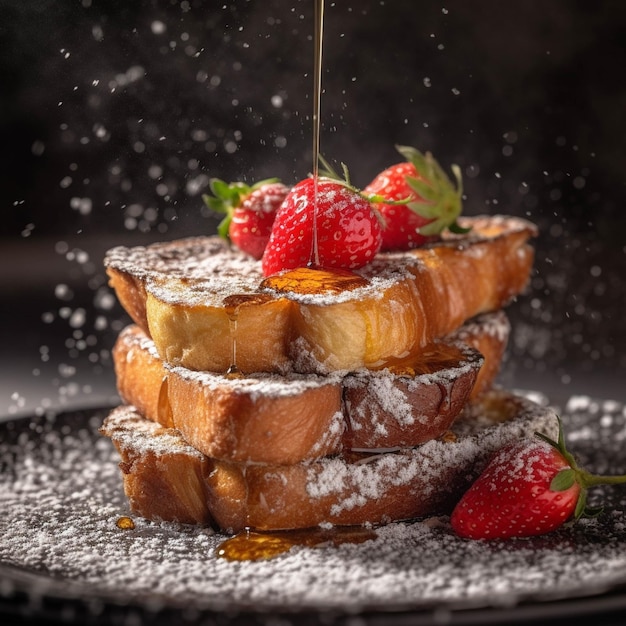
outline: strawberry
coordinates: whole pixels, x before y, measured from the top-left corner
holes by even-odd
[[[430,153],[423,154],[414,148],[403,146],[396,146],[397,150],[406,158],[406,162],[399,163],[388,168],[376,176],[372,182],[364,189],[364,193],[379,195],[396,202],[391,204],[383,202],[375,205],[383,218],[384,224],[382,250],[404,250],[414,248],[433,240],[447,227],[454,232],[468,232],[457,224],[457,219],[462,209],[462,180],[460,170],[455,164],[451,168],[457,182],[456,187]]]
[[[576,520],[583,516],[596,516],[601,510],[587,507],[587,489],[593,485],[625,483],[626,476],[595,476],[580,468],[565,446],[562,426],[559,419],[559,435],[557,443],[537,432],[539,439],[531,440],[526,439],[504,447],[494,455],[482,474],[464,495],[455,508],[451,517],[451,524],[454,531],[462,537],[474,539],[503,539],[515,537],[527,537],[547,533],[560,527],[572,517]]]
[[[350,184],[347,172],[344,166],[344,180],[337,180],[326,176],[317,178],[317,185],[313,176],[301,181],[291,189],[277,213],[268,244],[262,259],[263,273],[268,276],[284,270],[310,266],[328,269],[355,269],[363,266],[372,260],[379,250],[381,243],[381,225],[370,201]]]
[[[287,194],[288,188],[276,179],[267,179],[250,186],[241,182],[228,183],[214,178],[209,185],[213,195],[203,195],[204,202],[210,209],[226,215],[218,227],[218,233],[223,237],[230,240],[241,250],[256,259],[260,259],[269,239],[276,212]]]

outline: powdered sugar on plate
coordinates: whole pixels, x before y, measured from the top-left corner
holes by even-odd
[[[619,487],[594,490],[591,504],[603,500],[607,506],[604,515],[550,535],[529,540],[490,543],[463,541],[453,534],[445,517],[407,523],[395,523],[377,530],[377,538],[362,544],[320,548],[296,548],[270,561],[233,563],[215,557],[215,548],[225,537],[204,528],[145,522],[134,515],[135,530],[122,530],[115,525],[120,516],[129,515],[117,467],[118,457],[109,441],[96,433],[105,411],[12,422],[2,425],[0,456],[0,591],[11,594],[11,572],[28,572],[46,593],[62,595],[70,588],[79,589],[88,597],[133,600],[163,606],[192,606],[216,608],[273,607],[296,610],[306,607],[355,611],[368,607],[391,609],[436,606],[507,605],[524,598],[547,600],[579,592],[597,592],[626,582],[626,490]],[[577,397],[560,411],[572,446],[589,469],[598,472],[624,473],[626,468],[621,442],[626,432],[626,410],[622,404]]]

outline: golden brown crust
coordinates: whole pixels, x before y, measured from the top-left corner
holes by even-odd
[[[418,361],[410,360],[411,365],[398,365],[376,372],[365,370],[351,374],[344,379],[344,397],[348,427],[344,440],[344,449],[364,449],[397,448],[417,445],[438,437],[446,431],[461,412],[470,396],[478,373],[485,359],[479,352],[450,338],[430,345],[420,355]]]
[[[305,288],[277,289],[281,275],[263,283],[259,264],[227,248],[215,238],[196,238],[141,248],[115,248],[104,259],[113,287],[132,318],[153,337],[161,357],[170,363],[192,369],[222,372],[232,364],[233,342],[236,349],[237,367],[248,374],[255,371],[284,372],[289,370],[324,373],[368,367],[373,368],[386,359],[424,346],[456,329],[464,321],[480,313],[499,309],[526,286],[534,255],[526,240],[535,234],[534,226],[524,220],[500,217],[466,218],[464,223],[473,227],[470,235],[449,238],[440,243],[404,253],[383,254],[359,272],[363,286],[337,293],[324,291],[327,276],[320,283],[320,291],[311,291],[310,280]],[[253,298],[229,310],[225,302],[232,297]]]
[[[288,464],[332,453],[341,448],[344,424],[341,412],[341,387],[338,381],[322,382],[318,385],[277,396],[261,392],[251,393],[236,388],[219,385],[215,387],[200,386],[194,378],[181,376],[175,371],[170,371],[168,378],[169,400],[172,410],[174,425],[181,431],[188,442],[207,455],[247,462]]]
[[[175,427],[167,398],[167,377],[163,362],[148,348],[146,343],[142,343],[146,337],[142,330],[137,325],[123,330],[115,344],[112,353],[116,376],[116,382],[119,395],[128,403],[133,405],[144,415],[166,427]]]
[[[432,337],[440,337],[451,332],[468,319],[482,312],[498,310],[510,302],[512,298],[523,291],[528,281],[534,258],[534,249],[526,243],[529,231],[504,231],[496,237],[473,240],[467,245],[448,246],[444,245],[420,248],[411,252],[418,262],[410,268],[415,274],[415,282],[423,302],[424,314]]]
[[[145,284],[139,277],[127,272],[118,270],[113,267],[107,267],[106,272],[109,278],[109,284],[114,290],[120,303],[135,323],[145,332],[149,332],[146,310],[146,302],[147,296],[145,288]]]
[[[454,435],[442,440],[433,440],[419,447],[386,454],[340,456],[287,466],[269,465],[246,465],[208,459],[186,444],[176,430],[166,429],[143,418],[131,407],[121,407],[113,411],[101,431],[112,439],[120,453],[125,474],[125,489],[133,510],[145,517],[181,521],[178,503],[181,494],[194,494],[182,508],[192,508],[197,518],[213,518],[218,527],[232,532],[247,527],[266,530],[310,527],[328,523],[336,525],[375,524],[446,512],[481,470],[491,454],[505,444],[540,431],[552,437],[556,436],[557,420],[552,411],[510,394],[492,391],[485,394],[467,409],[467,415],[454,426]],[[150,500],[142,494],[155,494]]]
[[[292,307],[288,300],[270,298],[239,306],[230,318],[224,306],[188,306],[184,304],[171,305],[148,293],[146,300],[146,307],[149,333],[155,342],[163,359],[169,363],[200,371],[224,372],[233,364],[243,372],[250,373],[266,371],[285,372],[292,369],[289,348],[292,335]]]
[[[500,311],[495,313],[482,315],[467,322],[454,333],[454,337],[460,342],[472,347],[485,356],[483,365],[478,372],[470,397],[471,401],[490,389],[496,379],[501,367],[510,333],[510,324],[504,312]]]
[[[526,240],[535,234],[532,224],[511,217],[464,218],[472,232],[464,236],[446,235],[443,241],[413,251],[380,255],[357,274],[339,274],[303,268],[263,280],[259,265],[212,236],[137,248],[116,248],[106,255],[107,272],[120,301],[137,325],[122,332],[113,352],[119,391],[127,406],[113,411],[101,429],[119,449],[125,489],[133,510],[148,518],[215,525],[226,530],[303,528],[324,524],[376,524],[446,511],[496,448],[519,436],[531,436],[537,429],[555,437],[556,422],[553,413],[509,394],[490,390],[501,361],[510,327],[500,308],[526,287],[534,255]]]
[[[164,435],[167,431],[158,425],[156,430],[150,435],[156,438],[174,440],[173,445],[169,446],[166,452],[161,449],[134,449],[130,446],[121,452],[122,460],[119,465],[122,473],[125,492],[132,510],[149,519],[171,521],[183,523],[208,525],[214,522],[206,502],[210,495],[205,478],[211,467],[210,460],[178,442],[175,437]]]

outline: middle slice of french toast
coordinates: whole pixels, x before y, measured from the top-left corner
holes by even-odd
[[[172,365],[162,360],[153,341],[136,325],[127,327],[120,335],[113,351],[119,393],[126,404],[135,406],[144,417],[165,427],[177,429],[188,443],[208,457],[226,461],[288,465],[349,450],[384,450],[415,446],[440,436],[449,428],[468,401],[490,387],[498,371],[509,333],[509,323],[503,311],[478,316],[444,338],[415,353],[391,360],[376,370],[361,369],[347,374],[335,373],[329,375],[257,373],[245,376],[200,372]]]

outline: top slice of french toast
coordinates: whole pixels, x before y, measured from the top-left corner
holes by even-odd
[[[504,216],[482,216],[460,219],[461,226],[472,228],[466,235],[446,234],[441,241],[411,251],[379,254],[373,262],[352,273],[300,268],[264,278],[260,263],[233,248],[217,237],[198,237],[140,247],[115,247],[106,254],[105,263],[110,282],[127,313],[153,340],[162,359],[171,364],[204,371],[281,372],[326,373],[339,370],[355,370],[362,367],[379,368],[389,359],[402,357],[457,329],[464,321],[480,313],[500,309],[526,288],[535,254],[527,241],[537,233],[534,225],[524,219]]]

